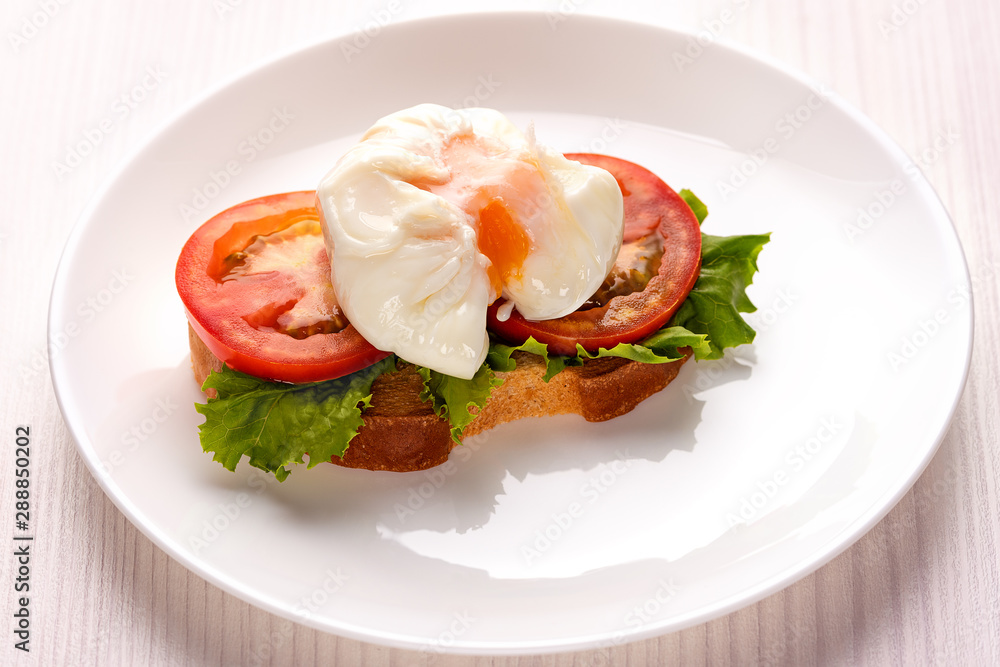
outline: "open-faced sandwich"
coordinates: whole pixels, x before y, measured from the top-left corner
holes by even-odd
[[[497,111],[423,104],[380,119],[319,183],[316,190],[272,195],[237,205],[208,220],[186,242],[177,265],[176,283],[188,315],[194,373],[209,399],[196,407],[207,418],[200,428],[203,448],[231,471],[243,458],[283,480],[294,463],[330,461],[352,467],[403,472],[439,465],[463,438],[521,417],[576,413],[593,422],[622,415],[671,382],[687,359],[721,358],[724,349],[753,341],[754,332],[739,314],[755,310],[745,293],[767,235],[716,237],[700,232],[707,209],[690,191],[677,193],[644,167],[607,155],[559,153],[536,142]]]

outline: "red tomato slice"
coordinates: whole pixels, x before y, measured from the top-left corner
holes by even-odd
[[[323,241],[313,190],[273,195],[245,202],[216,215],[194,232],[183,248],[176,269],[176,284],[193,329],[211,351],[231,368],[262,378],[298,383],[326,380],[342,376],[372,364],[390,354],[374,349],[347,320],[336,302],[330,276],[330,265]]]
[[[549,352],[576,355],[578,343],[591,352],[641,340],[663,326],[686,298],[698,278],[701,258],[701,237],[699,223],[687,203],[657,176],[643,167],[621,159],[597,154],[566,154],[567,158],[606,169],[616,178],[624,196],[624,231],[623,246],[609,279],[593,300],[569,315],[552,320],[528,321],[515,310],[505,322],[497,319],[497,309],[505,301],[501,298],[489,308],[487,319],[489,330],[511,344],[522,344],[530,336],[548,345]]]

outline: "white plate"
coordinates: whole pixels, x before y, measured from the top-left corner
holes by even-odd
[[[365,42],[350,39],[320,44],[257,69],[194,105],[133,157],[95,200],[71,235],[55,282],[50,315],[52,374],[61,407],[86,462],[117,506],[158,545],[202,577],[253,604],[321,629],[369,641],[434,651],[489,653],[534,652],[591,647],[657,635],[720,616],[780,589],[830,560],[876,523],[913,484],[942,438],[966,379],[973,328],[966,266],[949,217],[924,178],[882,131],[835,96],[773,63],[718,43],[700,49],[692,36],[649,26],[578,16],[554,25],[539,13],[461,16],[394,25]],[[535,124],[538,138],[561,149],[606,152],[645,164],[674,186],[694,189],[712,210],[704,229],[713,234],[774,232],[750,294],[761,309],[750,317],[759,339],[721,361],[687,365],[675,383],[625,417],[600,425],[568,417],[514,422],[457,451],[447,467],[413,474],[382,474],[323,466],[298,470],[282,485],[245,466],[229,474],[200,450],[182,307],[173,287],[173,265],[184,240],[207,216],[252,196],[313,187],[346,146],[384,113],[425,101],[493,106]],[[251,639],[251,650],[264,650],[267,638]]]

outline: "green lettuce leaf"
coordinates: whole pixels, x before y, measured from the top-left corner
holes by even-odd
[[[646,339],[635,344],[621,343],[610,349],[600,348],[597,353],[589,353],[579,344],[577,358],[581,361],[586,358],[592,359],[602,357],[619,357],[643,363],[666,363],[679,360],[685,356],[678,350],[685,347],[691,347],[697,357],[698,353],[706,354],[711,350],[706,335],[693,333],[682,327],[676,326],[662,329]]]
[[[644,363],[665,363],[678,360],[683,356],[678,354],[674,355],[668,354],[662,356],[640,344],[620,343],[611,349],[599,348],[595,354],[584,349],[582,345],[578,344],[576,360],[567,365],[579,365],[584,359],[595,359],[605,357],[617,357]]]
[[[443,374],[425,367],[417,366],[416,370],[423,379],[424,388],[420,396],[421,400],[431,400],[436,413],[451,424],[451,437],[460,444],[463,431],[485,405],[494,387],[502,385],[502,379],[498,378],[489,364],[484,363],[471,379],[467,380]],[[472,412],[469,408],[476,408],[476,413]]]
[[[524,344],[517,346],[510,346],[497,342],[491,342],[487,357],[487,364],[495,371],[500,372],[511,371],[515,369],[517,363],[510,356],[516,351],[525,351],[542,357],[546,364],[546,371],[542,379],[547,382],[564,368],[567,363],[567,357],[556,355],[549,355],[547,351],[547,345],[536,341],[532,336]]]
[[[688,205],[692,210],[698,221],[699,225],[704,221],[708,214],[707,206],[690,190],[686,189],[682,189],[678,194]]]
[[[693,333],[706,335],[709,349],[695,350],[695,359],[717,359],[722,357],[725,348],[753,342],[756,333],[739,314],[753,312],[757,309],[746,295],[746,287],[751,284],[757,269],[757,258],[762,248],[769,240],[771,234],[721,237],[702,234],[702,264],[700,276],[688,297],[668,323],[668,327],[681,326]]]
[[[202,389],[215,388],[217,397],[195,407],[207,420],[199,427],[202,447],[227,469],[234,470],[243,457],[247,456],[251,465],[274,474],[282,482],[290,472],[285,466],[303,462],[303,455],[309,453],[309,468],[334,456],[342,456],[362,423],[361,409],[370,403],[372,381],[384,372],[395,369],[395,356],[390,357],[345,377],[329,381],[296,385],[262,380],[226,367],[209,375]]]
[[[621,343],[610,349],[601,348],[595,353],[588,352],[581,345],[577,346],[578,353],[574,356],[568,356],[549,354],[546,345],[530,338],[522,346],[511,346],[496,342],[491,343],[486,362],[498,373],[515,370],[516,363],[511,356],[514,351],[526,351],[542,357],[546,363],[546,372],[542,379],[547,382],[567,366],[581,366],[586,359],[594,359],[604,357],[619,357],[643,363],[669,363],[683,358],[680,348],[691,347],[696,354],[708,355],[711,351],[706,335],[693,333],[682,327],[677,326],[662,329],[641,342],[633,344]]]

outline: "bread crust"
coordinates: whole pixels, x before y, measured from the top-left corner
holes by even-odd
[[[691,354],[688,349],[683,359],[670,363],[646,364],[612,357],[589,360],[582,366],[568,367],[547,382],[543,380],[546,364],[539,356],[515,351],[516,370],[497,373],[504,383],[494,389],[486,405],[464,431],[464,437],[471,437],[507,422],[527,417],[539,417],[569,413],[579,414],[589,421],[605,421],[629,412],[645,399],[661,390],[674,379]],[[342,458],[334,457],[331,462],[347,467],[401,472],[427,469],[444,463],[455,444],[448,423],[436,414],[430,402],[421,401],[422,380],[411,363],[400,362],[395,372],[382,374],[373,382],[371,406],[362,413],[363,425]],[[222,364],[189,326],[189,341],[194,374],[200,386],[212,370],[221,370]],[[206,393],[211,397],[216,393],[210,388]]]

